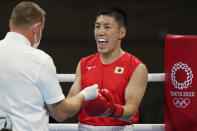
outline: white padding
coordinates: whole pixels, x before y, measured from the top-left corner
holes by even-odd
[[[49,127],[50,131],[78,131],[78,124],[49,124]]]
[[[148,76],[148,81],[151,82],[164,82],[165,80],[165,73],[149,73]],[[59,82],[74,82],[75,80],[75,74],[57,74],[57,79],[58,77]]]
[[[132,127],[134,127],[132,131],[164,131],[164,124],[134,124],[134,126]],[[73,123],[74,124],[49,124],[50,131],[78,131],[78,125]]]
[[[74,82],[75,80],[75,74],[57,74],[57,79],[58,77],[59,82]]]
[[[148,82],[164,82],[165,80],[165,73],[149,73],[148,76]]]

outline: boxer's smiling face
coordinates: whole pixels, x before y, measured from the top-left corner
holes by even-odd
[[[119,27],[118,24],[114,18],[106,15],[99,15],[101,16],[97,17],[95,24],[94,33],[97,45],[98,52],[103,53],[109,53],[116,49],[116,48],[120,46],[121,38],[122,38],[121,33],[121,29],[123,29]]]

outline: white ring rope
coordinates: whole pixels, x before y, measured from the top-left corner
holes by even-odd
[[[148,81],[151,82],[164,82],[165,80],[165,73],[149,73],[148,76]],[[59,82],[74,82],[75,80],[75,74],[57,74],[57,79],[58,77]]]
[[[132,131],[164,131],[164,126],[166,125],[162,124],[133,124],[133,128]],[[72,123],[74,124],[69,123],[67,124],[49,124],[49,127],[50,131],[78,131],[78,124]]]
[[[164,82],[165,80],[165,73],[149,73],[148,76],[148,82]]]

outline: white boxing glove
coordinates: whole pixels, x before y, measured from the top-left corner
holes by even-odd
[[[84,95],[85,99],[85,101],[90,100],[97,98],[98,94],[98,84],[94,84],[94,85],[87,87],[80,92],[80,94]]]

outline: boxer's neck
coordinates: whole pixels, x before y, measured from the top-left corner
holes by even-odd
[[[101,54],[100,57],[101,62],[104,64],[109,64],[115,61],[120,58],[120,57],[124,55],[125,52],[121,49],[120,50],[105,54]]]

